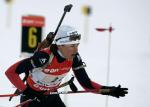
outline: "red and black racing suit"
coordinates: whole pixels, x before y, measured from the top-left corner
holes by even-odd
[[[59,86],[62,80],[70,70],[72,67],[73,69],[73,71],[78,81],[84,89],[89,91],[93,89],[95,89],[99,90],[102,86],[90,80],[84,68],[82,67],[83,63],[81,59],[79,54],[77,53],[74,58],[73,61],[67,60],[63,58],[59,55],[58,50],[56,45],[52,45],[51,48],[46,48],[42,50],[37,52],[31,57],[20,61],[11,66],[6,72],[6,75],[14,86],[20,90],[20,91],[24,91],[28,85],[31,89],[38,91],[42,91],[49,90],[51,89]],[[65,107],[65,105],[62,101],[59,95],[50,95],[43,101],[45,102],[35,102],[37,101],[30,102],[27,107]],[[18,76],[22,73],[29,73],[29,75],[26,81],[27,83],[27,85],[24,84],[20,77]],[[21,97],[21,102],[22,102],[28,99],[28,98],[24,96]],[[49,64],[50,56],[52,53],[54,56],[52,59],[52,60]]]

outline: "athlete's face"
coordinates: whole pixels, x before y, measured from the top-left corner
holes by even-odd
[[[78,52],[78,45],[80,44],[70,44],[66,45],[59,45],[58,48],[62,54],[66,59],[72,60],[77,52]]]

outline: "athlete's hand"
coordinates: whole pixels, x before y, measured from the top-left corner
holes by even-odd
[[[118,87],[112,86],[113,87],[104,86],[100,89],[100,93],[103,95],[109,95],[117,98],[122,97],[124,97],[127,93],[128,95],[128,88],[121,88],[121,85],[116,86]]]
[[[23,96],[24,94],[26,98],[27,96],[27,98],[37,100],[39,102],[45,99],[45,96],[42,94],[46,91],[42,92],[39,92],[34,90],[29,87],[27,87],[23,92]]]

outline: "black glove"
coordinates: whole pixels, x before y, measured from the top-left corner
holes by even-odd
[[[32,89],[28,86],[23,92],[23,96],[24,94],[26,98],[27,96],[28,99],[32,99],[37,101],[40,102],[44,100],[45,98],[46,97],[42,94],[46,91],[39,92]]]
[[[51,45],[53,41],[55,36],[54,33],[55,32],[51,32],[47,35],[46,40],[47,40],[49,45]]]
[[[117,98],[122,97],[126,96],[124,95],[129,93],[127,92],[128,88],[121,88],[121,85],[116,86],[118,87],[113,86],[113,87],[104,86],[100,89],[106,89],[106,92],[105,90],[101,91],[101,94],[104,95],[109,95]],[[107,89],[108,89],[108,90],[107,91]]]

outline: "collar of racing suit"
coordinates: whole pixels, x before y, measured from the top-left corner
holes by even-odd
[[[64,62],[66,59],[61,56],[58,52],[58,50],[57,45],[53,44],[53,46],[52,44],[50,48],[51,52],[55,55],[53,56],[56,56],[57,61],[60,63]]]

